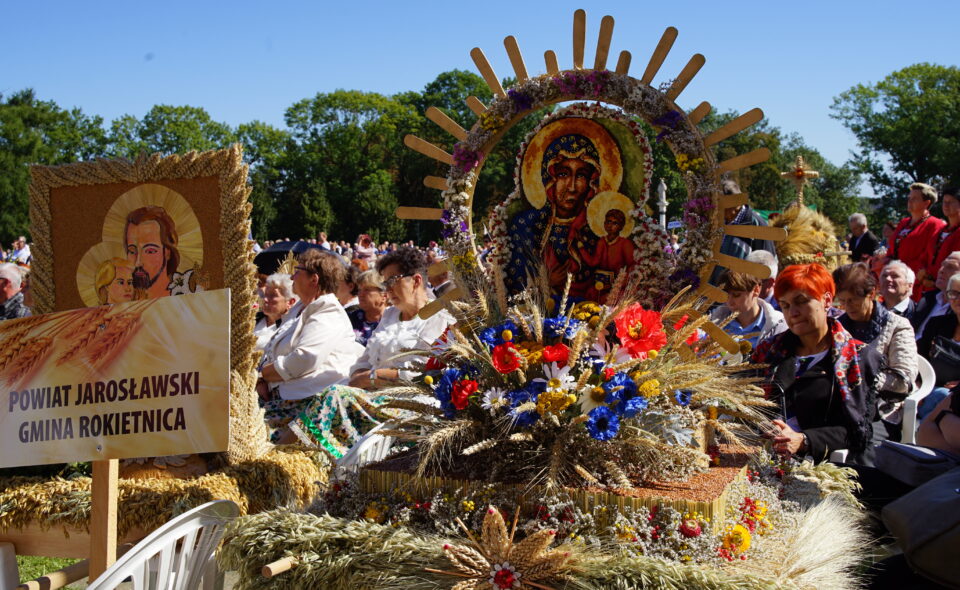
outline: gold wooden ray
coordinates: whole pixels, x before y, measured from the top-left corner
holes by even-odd
[[[716,144],[753,125],[760,121],[764,116],[762,110],[758,108],[754,108],[740,116],[730,121],[709,135],[704,140],[704,146],[710,146]]]
[[[696,54],[690,58],[686,65],[677,77],[665,95],[669,100],[674,101],[686,87],[703,66],[705,62],[705,57],[701,54]]]
[[[545,63],[548,74],[554,76],[560,73],[559,63],[555,52],[551,50],[547,50],[544,54]]]
[[[649,85],[662,65],[672,46],[677,37],[678,33],[677,29],[673,27],[668,27],[664,32],[652,55],[645,71],[640,80],[643,84]]]
[[[744,225],[724,225],[725,234],[742,238],[775,241],[784,241],[787,237],[787,232],[784,228],[764,226]]]
[[[726,292],[717,287],[705,282],[703,282],[697,290],[696,293],[701,295],[718,303],[725,303],[728,298]]]
[[[452,155],[446,152],[429,142],[411,134],[404,136],[404,144],[408,147],[426,156],[438,161],[453,166],[454,162]]]
[[[483,52],[478,46],[471,50],[470,54],[475,64],[488,86],[495,95],[502,97],[507,96],[498,78],[489,63]]]
[[[418,316],[422,319],[427,319],[444,309],[446,303],[454,301],[463,297],[464,293],[459,287],[455,287],[440,297],[428,303],[419,311]]]
[[[596,70],[605,70],[614,27],[614,20],[612,16],[607,15],[602,18],[598,39],[594,68]]]
[[[443,191],[447,190],[449,188],[447,184],[446,178],[431,175],[424,178],[423,184],[428,187],[438,190]]]
[[[517,40],[514,36],[509,36],[504,39],[504,45],[517,78],[518,83],[524,83],[529,77]]]
[[[477,97],[473,96],[468,96],[466,100],[466,104],[471,110],[475,114],[479,117],[486,112],[487,108]]]
[[[723,348],[732,354],[740,352],[740,347],[738,342],[731,336],[712,322],[707,322],[702,325],[702,329],[715,341]],[[693,321],[706,315],[698,310],[691,310],[688,314]],[[726,301],[726,296],[724,293],[724,301]]]
[[[396,208],[395,213],[397,218],[407,220],[440,220],[444,209],[421,207],[414,207],[400,206]]]
[[[770,278],[770,269],[764,265],[724,254],[719,253],[714,255],[717,264],[732,270],[752,275],[760,279]]]
[[[620,53],[615,72],[618,74],[625,75],[628,73],[631,62],[632,56],[629,51],[624,50]]]
[[[725,194],[721,194],[717,195],[718,202],[718,206],[720,209],[724,209],[736,207],[747,204],[750,196],[746,193],[740,193],[738,194],[733,194],[729,195]]]
[[[703,101],[688,115],[688,119],[693,125],[697,125],[710,111],[712,107],[709,102]]]
[[[721,174],[741,169],[759,163],[766,161],[770,157],[770,153],[769,149],[764,147],[752,151],[729,159],[719,163],[719,173]]]
[[[574,69],[583,69],[586,34],[586,13],[584,9],[579,9],[574,12],[573,33],[573,65]]]
[[[456,122],[439,109],[432,106],[427,108],[425,114],[427,118],[449,133],[459,141],[465,140],[467,136],[467,132]]]

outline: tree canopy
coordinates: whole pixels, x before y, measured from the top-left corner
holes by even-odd
[[[155,105],[142,118],[125,114],[106,125],[100,117],[86,115],[78,109],[64,110],[52,102],[37,100],[32,90],[21,91],[0,102],[0,239],[7,241],[28,229],[27,208],[28,164],[62,164],[97,157],[135,157],[141,153],[174,153],[222,148],[240,141],[250,173],[253,231],[256,238],[298,238],[326,231],[332,238],[353,240],[359,233],[370,233],[377,241],[414,239],[421,244],[440,235],[437,222],[400,221],[393,214],[398,205],[429,207],[442,206],[440,192],[423,185],[424,176],[446,176],[446,166],[405,148],[402,137],[412,133],[451,153],[455,139],[425,117],[427,108],[436,106],[464,128],[470,128],[476,117],[464,102],[468,95],[489,103],[493,96],[481,77],[463,70],[444,71],[423,88],[390,96],[356,90],[338,90],[299,100],[286,110],[282,129],[257,120],[234,126],[215,120],[204,108],[193,106]],[[759,209],[780,209],[794,199],[793,187],[779,177],[800,153],[821,175],[806,192],[808,201],[838,220],[858,208],[856,193],[858,174],[852,167],[832,165],[797,135],[788,135],[765,120],[715,147],[718,160],[765,146],[774,154],[769,162],[741,171],[737,179]],[[508,131],[485,160],[474,198],[474,220],[481,226],[492,209],[514,189],[515,152],[526,134],[539,122],[545,110],[523,119]],[[656,134],[648,128],[654,159],[653,187],[662,177],[668,185],[669,218],[680,218],[685,185],[667,145],[654,140]],[[712,112],[700,125],[706,132],[719,127],[738,114]],[[504,79],[505,88],[515,81]]]
[[[866,174],[873,189],[881,197],[885,215],[890,219],[904,213],[908,185],[913,182],[923,182],[934,185],[960,182],[960,71],[957,67],[920,63],[894,72],[876,84],[857,84],[834,99],[831,116],[840,121],[856,136],[860,150],[854,154],[854,164]]]

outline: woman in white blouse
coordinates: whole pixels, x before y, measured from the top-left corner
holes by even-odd
[[[261,380],[257,385],[261,396],[270,398],[265,407],[268,423],[275,428],[281,427],[311,403],[313,397],[332,385],[346,381],[351,367],[363,351],[363,347],[356,342],[350,321],[334,294],[344,272],[343,264],[336,255],[319,250],[309,250],[301,255],[292,279],[294,292],[301,300],[293,311],[298,317],[283,324],[266,347],[260,370]]]
[[[398,355],[412,349],[428,350],[454,320],[445,310],[427,319],[421,319],[417,314],[430,300],[427,292],[426,257],[418,250],[411,247],[403,247],[378,259],[377,266],[392,306],[385,311],[379,324],[372,334],[362,355],[351,370],[350,387],[337,386],[330,388],[302,412],[295,423],[302,433],[338,458],[369,429],[391,416],[377,407],[387,400],[382,396],[368,395],[370,391],[399,384],[417,376],[412,369],[413,362],[426,360],[424,356]]]

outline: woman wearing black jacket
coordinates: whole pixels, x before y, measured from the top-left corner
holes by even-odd
[[[760,343],[751,361],[768,365],[763,371],[768,381],[769,398],[779,403],[781,417],[772,421],[775,428],[773,436],[774,450],[785,455],[811,456],[817,462],[827,459],[833,450],[849,449],[848,462],[871,465],[873,456],[871,441],[873,430],[872,423],[877,420],[874,385],[883,361],[879,353],[851,337],[838,322],[826,315],[835,294],[835,285],[829,273],[819,264],[791,265],[778,276],[775,291],[789,330]]]

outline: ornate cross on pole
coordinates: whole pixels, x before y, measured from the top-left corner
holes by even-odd
[[[819,172],[808,169],[805,164],[802,156],[798,155],[796,160],[796,164],[793,170],[781,173],[781,177],[790,180],[795,184],[797,192],[797,203],[801,208],[803,205],[803,193],[804,187],[808,182],[810,178],[819,178]]]

